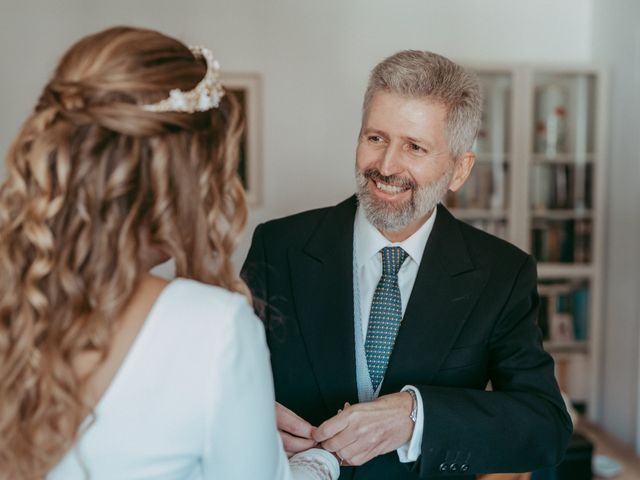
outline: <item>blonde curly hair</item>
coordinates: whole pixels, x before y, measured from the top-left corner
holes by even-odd
[[[82,393],[87,381],[73,367],[74,360],[83,352],[98,352],[104,360],[112,342],[114,322],[130,298],[145,268],[141,258],[141,231],[175,262],[177,275],[248,294],[248,290],[233,269],[229,258],[247,216],[244,192],[237,174],[238,144],[242,124],[235,99],[227,93],[218,108],[193,114],[145,112],[140,106],[166,98],[171,89],[191,90],[203,77],[207,68],[183,43],[157,32],[120,26],[81,39],[64,56],[7,155],[7,177],[0,190],[0,479],[42,479],[73,445],[83,420],[93,413]]]

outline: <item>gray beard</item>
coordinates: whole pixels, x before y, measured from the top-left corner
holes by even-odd
[[[419,219],[427,215],[441,200],[448,190],[449,184],[453,176],[454,168],[452,167],[438,179],[430,184],[413,188],[411,198],[407,201],[400,204],[394,204],[380,200],[371,194],[367,185],[368,179],[363,173],[356,171],[357,197],[370,223],[379,230],[391,232],[401,231]]]

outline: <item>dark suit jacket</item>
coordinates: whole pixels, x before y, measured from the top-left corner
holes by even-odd
[[[414,479],[438,476],[466,478],[475,473],[529,471],[561,461],[572,427],[554,377],[553,359],[542,350],[541,334],[536,324],[538,302],[535,261],[531,257],[510,244],[456,220],[445,208],[439,205],[435,224],[429,238],[383,383],[381,395],[399,391],[406,384],[418,387],[424,401],[424,429],[421,457],[414,463],[400,464],[395,451],[374,459],[360,467],[343,468],[340,479]],[[315,210],[258,225],[242,273],[257,300],[258,312],[266,324],[277,400],[316,426],[334,415],[344,402],[357,403],[353,313],[353,230],[357,200],[354,196],[334,207]],[[490,380],[494,391],[484,390]]]

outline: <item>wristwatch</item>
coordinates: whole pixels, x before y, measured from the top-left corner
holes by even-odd
[[[412,410],[409,416],[410,418],[413,422],[415,424],[417,420],[417,413],[418,405],[416,393],[411,389],[404,390],[411,395],[413,404]]]

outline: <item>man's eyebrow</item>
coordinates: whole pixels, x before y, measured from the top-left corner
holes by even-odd
[[[407,136],[408,137],[405,137],[408,141],[413,143],[425,145],[426,146],[431,147],[431,143],[428,140],[420,138],[415,137],[411,137]]]
[[[382,136],[386,136],[386,133],[383,131],[378,129],[372,128],[365,128],[362,130],[362,134],[376,134]]]

